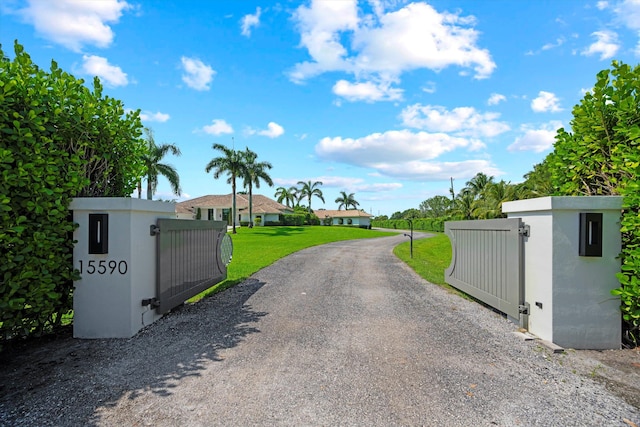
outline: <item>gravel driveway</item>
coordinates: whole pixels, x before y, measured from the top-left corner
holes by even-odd
[[[0,425],[203,426],[209,425],[366,426],[578,426],[632,426],[640,421],[640,410],[620,399],[584,372],[591,365],[575,352],[554,354],[534,341],[524,341],[513,333],[518,327],[488,309],[454,295],[421,279],[392,254],[392,248],[407,237],[395,237],[334,243],[300,251],[255,274],[247,282],[193,305],[184,306],[127,340],[57,340],[5,358],[0,375]]]

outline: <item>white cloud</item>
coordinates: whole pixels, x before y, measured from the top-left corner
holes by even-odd
[[[402,99],[403,89],[392,88],[389,83],[376,84],[372,82],[358,83],[351,83],[345,80],[339,80],[333,87],[333,93],[344,98],[349,101],[365,101],[369,102],[378,101],[394,101]]]
[[[120,67],[109,64],[106,58],[93,55],[84,55],[83,57],[82,72],[92,76],[97,76],[107,85],[115,87],[120,86],[126,86],[128,82],[127,74],[122,71]]]
[[[434,132],[442,132],[453,133],[459,136],[494,137],[511,129],[505,122],[496,121],[501,115],[497,113],[479,113],[472,107],[457,107],[450,111],[441,106],[436,106],[415,104],[405,108],[401,113],[401,117],[404,125],[409,127],[426,130]]]
[[[343,79],[340,84],[353,91],[365,89],[362,82],[373,81],[368,87],[369,92],[375,85],[384,87],[399,81],[400,74],[415,69],[424,68],[439,71],[450,66],[474,69],[477,79],[489,77],[496,67],[488,50],[477,47],[478,32],[472,27],[475,21],[474,17],[463,17],[458,14],[439,13],[431,6],[425,3],[412,3],[396,11],[385,12],[383,2],[374,3],[376,16],[364,15],[360,17],[356,1],[331,1],[313,0],[310,6],[300,6],[293,15],[301,36],[301,46],[307,49],[312,60],[296,64],[289,74],[291,80],[298,83],[324,72],[341,71],[354,75],[358,82],[347,87]],[[343,45],[343,40],[352,40],[349,46]],[[370,96],[363,100],[373,100]]]
[[[561,37],[555,40],[557,41],[554,43],[548,43],[542,46],[541,50],[548,50],[553,49],[559,47],[564,44],[566,40],[564,37]]]
[[[531,103],[531,107],[534,112],[559,112],[563,110],[559,105],[559,100],[554,93],[544,91],[540,91],[537,98],[533,99]]]
[[[243,17],[241,21],[241,33],[243,36],[250,37],[251,33],[251,29],[258,26],[260,22],[261,8],[257,6],[256,13],[252,15],[253,14],[248,14]]]
[[[442,133],[412,132],[407,130],[389,131],[382,133],[376,133],[357,139],[337,137],[326,137],[319,141],[315,148],[316,153],[321,159],[376,169],[378,164],[395,163],[402,163],[417,159],[424,160],[434,159],[443,154],[459,148],[471,148],[475,141],[464,138],[455,137]]]
[[[430,94],[435,93],[437,89],[436,88],[436,83],[432,81],[428,81],[422,88],[422,92],[423,91]]]
[[[504,95],[496,93],[492,93],[490,97],[487,102],[488,105],[496,105],[500,103],[501,102],[506,101],[506,97]]]
[[[196,58],[190,58],[182,56],[181,59],[182,66],[184,73],[182,76],[182,80],[190,87],[199,91],[209,90],[210,89],[209,85],[213,79],[216,72],[208,65],[205,64],[200,60]]]
[[[604,10],[608,8],[609,6],[609,5],[608,1],[601,0],[596,3],[597,10]]]
[[[509,152],[520,151],[532,151],[538,153],[545,151],[553,147],[558,129],[562,127],[562,123],[558,121],[552,121],[539,128],[534,128],[529,125],[523,125],[521,129],[523,131],[523,135],[519,137],[507,148]]]
[[[84,1],[72,0],[27,0],[28,6],[17,12],[33,25],[37,33],[45,38],[77,52],[81,51],[83,45],[91,45],[103,48],[107,47],[113,42],[114,34],[109,24],[117,23],[125,10],[132,8],[126,1],[118,0]]]
[[[640,1],[636,0],[624,0],[616,5],[614,11],[616,15],[629,29],[636,30],[640,30]]]
[[[614,56],[620,47],[617,34],[612,31],[604,30],[592,33],[591,35],[596,38],[595,42],[581,52],[582,55],[589,56],[596,54],[600,54],[600,60],[608,59]]]
[[[472,178],[479,172],[483,172],[490,176],[498,176],[504,173],[486,160],[470,160],[458,162],[436,162],[414,161],[402,164],[382,164],[378,165],[378,170],[383,174],[390,177],[401,179],[419,181],[436,181],[447,180],[452,177],[459,180],[464,180]]]
[[[323,183],[323,188],[339,188],[348,192],[354,192],[358,193],[363,192],[383,192],[397,190],[404,186],[400,183],[372,183],[362,178],[334,176],[324,176],[308,177],[301,180],[303,181],[319,181]],[[279,186],[294,186],[302,179],[287,179],[275,178],[274,183]]]
[[[256,130],[248,127],[245,131],[248,135],[252,135],[256,134],[274,139],[284,134],[284,128],[278,124],[274,122],[269,122],[266,130]]]
[[[211,125],[207,125],[203,127],[203,131],[208,134],[214,135],[216,136],[224,134],[229,134],[233,133],[233,129],[231,125],[228,124],[225,120],[221,119],[214,119]]]
[[[140,113],[140,119],[144,121],[151,122],[165,122],[169,120],[170,119],[170,115],[165,113],[158,112],[154,113],[147,111]]]

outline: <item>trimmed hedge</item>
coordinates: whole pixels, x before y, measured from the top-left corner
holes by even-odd
[[[413,220],[413,229],[421,231],[444,232],[444,223],[450,219],[448,218],[422,218]],[[393,220],[377,220],[373,219],[370,224],[374,227],[392,229],[409,230],[411,226],[409,221],[405,219]]]
[[[79,196],[129,196],[134,190],[143,168],[141,160],[146,148],[141,136],[142,126],[137,112],[126,113],[121,102],[102,95],[102,87],[96,78],[92,92],[82,81],[61,70],[53,60],[48,73],[36,66],[16,41],[14,61],[9,60],[0,47],[0,223],[0,336],[2,341],[48,331],[60,324],[62,317],[72,309],[73,281],[80,277],[72,265],[73,233],[75,226],[68,210],[71,198]]]

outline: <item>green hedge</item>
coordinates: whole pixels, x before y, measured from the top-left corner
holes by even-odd
[[[0,337],[2,341],[50,330],[61,322],[62,316],[72,308],[73,280],[80,278],[72,265],[72,233],[75,227],[68,209],[71,198],[78,196],[124,196],[132,194],[142,170],[141,158],[145,148],[144,141],[140,138],[142,127],[137,112],[125,114],[123,103],[102,95],[102,88],[96,78],[93,91],[84,86],[84,82],[61,70],[53,60],[48,73],[38,68],[16,41],[13,62],[0,49],[0,225]]]
[[[413,220],[413,229],[421,231],[444,232],[444,222],[450,220],[447,218],[422,218]],[[404,230],[409,230],[411,226],[409,221],[404,219],[396,220],[375,220],[375,219],[370,222],[373,227],[382,228]]]

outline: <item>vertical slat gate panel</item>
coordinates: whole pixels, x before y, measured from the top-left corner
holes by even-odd
[[[219,245],[226,231],[226,221],[196,221],[169,219],[157,219],[157,225],[159,232],[157,236],[157,299],[159,303],[157,309],[160,313],[164,313],[217,283],[227,278],[227,270],[225,264],[218,259],[220,256]]]
[[[520,305],[524,303],[520,271],[521,263],[522,246],[520,233],[521,219],[517,218],[474,221],[453,221],[445,223],[445,233],[449,236],[452,246],[452,261],[445,273],[445,282],[455,287],[516,319],[519,317]]]

